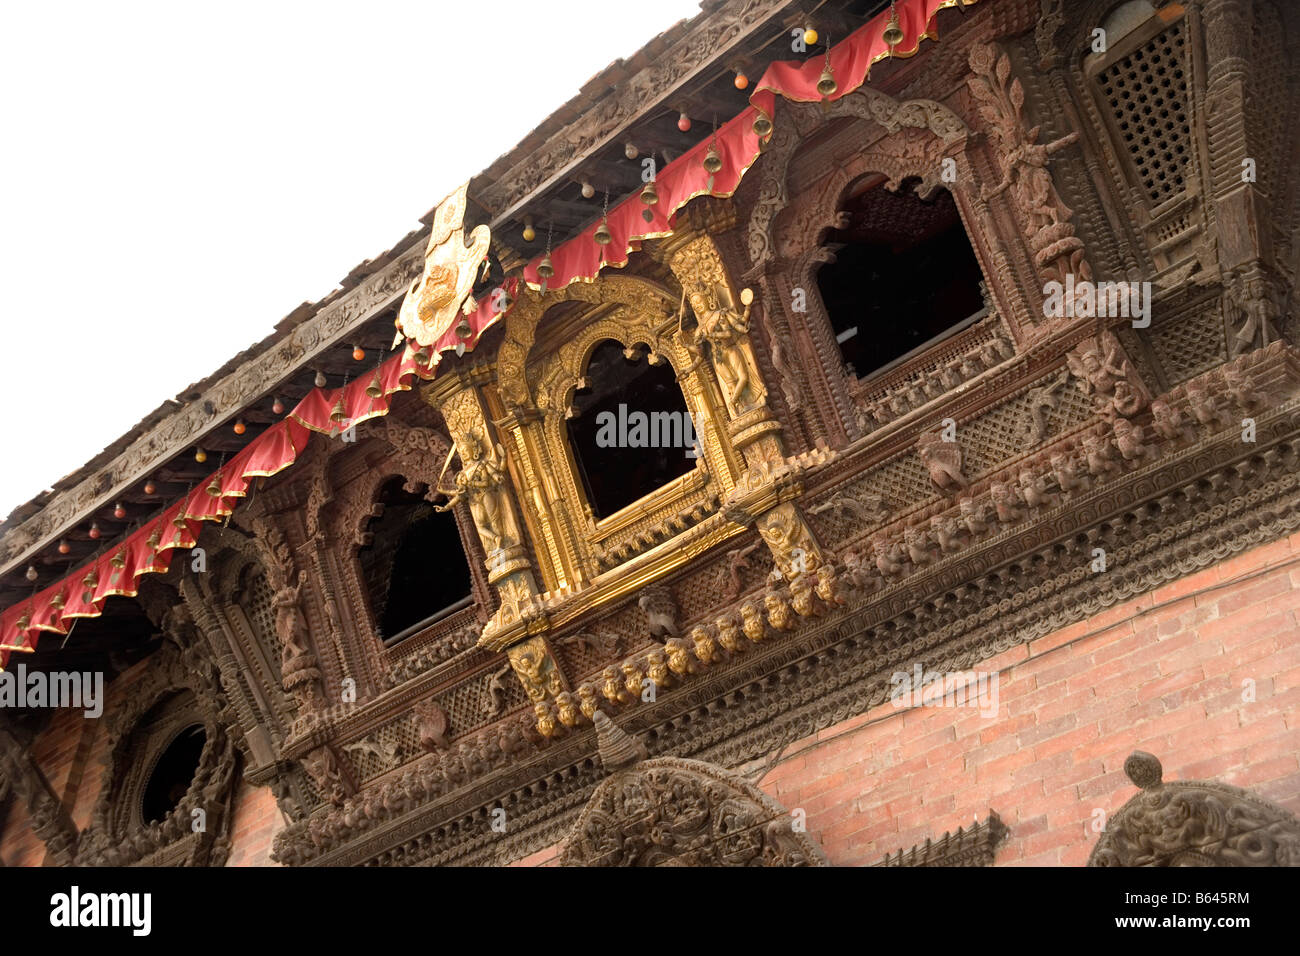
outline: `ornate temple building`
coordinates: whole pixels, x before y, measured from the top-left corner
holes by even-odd
[[[173,401],[0,525],[0,859],[6,865],[1298,865],[1300,854],[1300,323],[1295,319],[1300,242],[1300,6],[1275,0],[706,0],[697,14],[605,69],[515,148],[438,204],[412,233]]]

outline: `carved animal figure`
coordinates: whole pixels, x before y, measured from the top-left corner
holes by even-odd
[[[907,552],[913,564],[918,567],[929,563],[931,556],[928,539],[925,529],[919,526],[912,526],[904,529],[904,539]]]
[[[729,551],[727,555],[727,566],[726,575],[727,585],[722,594],[723,601],[735,600],[740,595],[743,585],[740,573],[742,569],[747,569],[751,567],[748,558],[762,543],[761,539],[746,547]]]
[[[679,635],[676,621],[677,607],[668,588],[656,587],[648,587],[643,590],[638,600],[638,605],[647,616],[651,636],[660,640]]]
[[[1158,399],[1152,402],[1151,410],[1153,415],[1153,427],[1160,436],[1166,440],[1170,441],[1191,440],[1192,432],[1181,411],[1163,400]]]
[[[1053,497],[1050,493],[1047,479],[1043,476],[1037,476],[1028,469],[1021,469],[1019,476],[1019,490],[1027,506],[1033,509],[1052,506],[1055,502]]]
[[[961,531],[956,517],[950,514],[932,516],[931,527],[941,551],[946,554],[955,552],[963,546]]]
[[[1062,492],[1067,494],[1085,487],[1086,483],[1079,475],[1075,460],[1067,454],[1060,452],[1051,455],[1049,460],[1053,470],[1053,475],[1059,488]]]
[[[932,482],[942,490],[950,492],[967,489],[969,483],[962,471],[962,452],[957,442],[945,442],[940,435],[933,433],[923,433],[918,440],[917,447],[919,456],[928,469]]]
[[[817,583],[815,589],[816,596],[829,606],[842,606],[847,604],[847,598],[843,592],[834,569],[829,563],[824,563],[817,570]]]
[[[781,631],[791,630],[796,626],[791,614],[791,610],[788,604],[781,596],[774,592],[768,592],[764,598],[768,623],[775,629]]]
[[[1123,458],[1127,461],[1133,461],[1142,458],[1146,451],[1143,441],[1143,430],[1141,426],[1134,424],[1123,418],[1116,418],[1112,426],[1114,441]]]
[[[762,615],[758,607],[752,602],[747,602],[741,607],[742,627],[745,637],[754,642],[760,642],[766,635],[766,626]]]
[[[417,703],[413,708],[417,723],[417,730],[421,747],[429,753],[447,749],[449,744],[446,736],[449,724],[446,712],[436,701],[429,699]]]
[[[877,569],[886,577],[892,577],[902,572],[904,566],[898,542],[894,539],[886,537],[881,537],[871,540]]]
[[[1016,487],[1010,483],[994,481],[990,486],[990,494],[999,522],[1006,524],[1017,522],[1024,517]]]
[[[715,620],[718,636],[718,643],[726,650],[731,653],[741,653],[744,649],[744,644],[739,626],[732,616],[728,615]]]

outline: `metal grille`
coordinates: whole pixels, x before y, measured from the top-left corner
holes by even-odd
[[[1100,72],[1098,81],[1122,140],[1134,164],[1141,185],[1152,202],[1158,204],[1183,192],[1186,163],[1190,162],[1191,136],[1186,106],[1189,96],[1186,63],[1186,31],[1182,20],[1158,34],[1144,45]]]

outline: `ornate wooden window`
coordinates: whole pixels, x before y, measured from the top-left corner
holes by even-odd
[[[865,179],[843,204],[837,222],[822,244],[834,255],[817,273],[818,288],[843,359],[859,377],[879,373],[924,350],[971,324],[984,312],[981,268],[964,229],[954,198],[946,189],[936,189],[923,200],[917,193],[918,178],[906,179],[896,191],[887,188],[883,175]]]
[[[144,785],[139,806],[139,823],[147,825],[159,822],[174,810],[185,796],[196,774],[207,737],[202,724],[192,724],[174,735],[158,755]]]
[[[692,439],[694,429],[670,363],[660,356],[647,356],[642,350],[626,348],[614,340],[604,340],[593,349],[573,399],[567,424],[570,446],[594,517],[600,520],[650,494],[693,469],[697,455]]]
[[[1105,52],[1087,54],[1082,65],[1130,194],[1159,269],[1184,257],[1180,249],[1198,223],[1192,198],[1199,195],[1196,148],[1192,132],[1193,90],[1193,27],[1180,4],[1167,4],[1158,11],[1146,0],[1134,0],[1116,7],[1103,22],[1107,46]]]
[[[423,496],[406,489],[403,477],[393,477],[380,488],[375,507],[376,515],[366,528],[370,543],[357,550],[377,632],[387,645],[472,605],[472,578],[455,519],[451,512],[440,512]]]

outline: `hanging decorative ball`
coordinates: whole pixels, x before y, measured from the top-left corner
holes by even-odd
[[[810,47],[815,46],[818,42],[819,36],[817,30],[811,26],[808,26],[805,30],[803,37],[805,45]]]
[[[536,233],[533,222],[533,216],[525,216],[524,227],[522,233],[522,237],[525,242],[530,242],[534,241],[536,237]]]
[[[760,137],[766,137],[771,134],[773,127],[770,118],[760,112],[752,124],[753,132]]]
[[[747,88],[749,84],[749,80],[746,74],[742,71],[737,71],[734,80],[735,89],[742,90]]]
[[[35,582],[38,578],[38,572],[34,565],[29,565],[25,573],[26,580],[30,582]]]
[[[545,279],[551,278],[554,274],[554,270],[551,258],[549,252],[541,261],[537,268],[537,272],[540,278]]]
[[[156,484],[152,479],[146,481],[143,487],[143,490],[146,495],[154,495],[157,489]]]
[[[202,448],[198,448],[195,452],[194,457],[195,461],[201,464],[207,461],[207,454]]]
[[[608,226],[606,217],[603,217],[593,236],[595,242],[602,246],[608,245],[612,241],[612,236]]]
[[[236,435],[241,435],[245,434],[247,427],[243,420],[239,418],[233,426],[233,430]]]
[[[327,380],[323,372],[317,369],[314,380],[315,387],[320,388],[324,388],[327,384]]]
[[[352,356],[354,360],[359,362],[365,360],[366,352],[361,346],[355,346],[352,353]]]
[[[631,142],[629,141],[624,143],[624,154],[627,159],[634,160],[638,157],[639,153],[638,148]]]
[[[585,198],[589,199],[594,197],[596,191],[595,188],[588,179],[584,178],[581,181],[581,195]]]
[[[677,125],[680,131],[685,132],[689,131],[691,128],[691,119],[684,111],[680,113]]]
[[[57,549],[59,554],[66,555],[72,550],[70,545],[65,538],[59,542]]]
[[[115,518],[120,520],[126,517],[126,510],[122,504],[119,502],[115,504],[113,515]]]
[[[283,414],[285,410],[285,407],[282,401],[279,397],[275,397],[273,401],[272,408],[273,413],[277,415]]]
[[[100,538],[101,532],[96,523],[93,521],[88,533],[89,537],[96,540]]]

